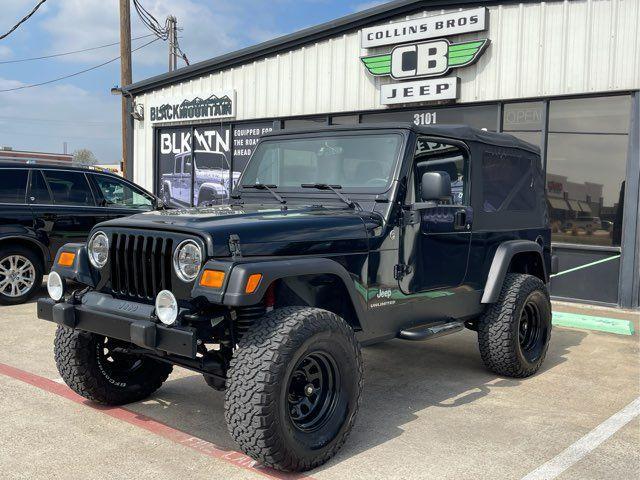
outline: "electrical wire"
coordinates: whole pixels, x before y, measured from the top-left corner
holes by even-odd
[[[171,27],[167,18],[163,27],[158,20],[141,4],[140,0],[133,0],[134,7],[144,25],[148,28],[157,36],[164,41],[169,40]],[[174,41],[175,50],[186,64],[187,66],[190,65],[188,58],[179,45],[177,35]]]
[[[43,56],[12,60],[0,61],[0,65],[3,64],[8,64],[26,62],[52,58],[71,55],[73,54],[87,52],[109,47],[119,45],[120,41],[112,43],[84,49],[60,53]],[[147,38],[155,34],[148,34],[146,35],[140,36],[132,38],[131,40],[134,41],[144,38]]]
[[[0,89],[0,93],[4,92],[8,92],[32,88],[49,84],[80,75],[107,65],[116,61],[121,58],[119,56],[95,66],[70,74],[57,78],[43,82],[6,89]],[[143,48],[159,40],[160,39],[156,38],[132,50],[134,52]]]
[[[4,34],[0,35],[0,40],[4,39],[17,29],[21,24],[25,22],[38,10],[40,6],[46,2],[48,0],[40,0],[38,4],[31,10],[31,12],[24,17],[7,32]]]

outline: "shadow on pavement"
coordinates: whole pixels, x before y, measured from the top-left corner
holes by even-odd
[[[492,389],[517,387],[523,380],[498,377],[484,368],[478,350],[475,332],[466,332],[427,342],[411,342],[395,340],[363,349],[365,368],[365,385],[363,400],[355,430],[342,451],[327,466],[341,462],[352,456],[384,443],[403,434],[403,427],[417,418],[417,413],[432,407],[456,408],[489,395]],[[208,387],[200,374],[170,379],[154,397],[144,402],[128,406],[127,408],[227,449],[238,449],[227,432],[224,417],[224,394]],[[587,334],[579,331],[555,330],[544,365],[538,376],[566,361],[566,355],[571,347],[578,345]]]

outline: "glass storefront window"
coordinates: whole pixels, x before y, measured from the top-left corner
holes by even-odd
[[[610,96],[604,97],[557,100],[551,102],[549,116],[549,132],[569,132],[582,133],[589,132],[597,134],[610,133],[627,134],[629,127],[630,103],[630,96]]]
[[[555,242],[613,246],[620,246],[621,240],[624,188],[627,158],[630,98],[625,96],[550,101],[550,123],[547,154],[547,189],[553,238]]]
[[[517,103],[505,104],[503,108],[503,131],[539,147],[542,145],[542,134],[544,119],[544,102],[523,102]]]

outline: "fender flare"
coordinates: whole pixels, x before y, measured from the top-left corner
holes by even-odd
[[[5,241],[9,241],[14,240],[22,244],[26,242],[33,246],[38,248],[42,255],[43,263],[42,267],[47,271],[51,264],[51,260],[49,250],[41,241],[36,238],[31,236],[17,235],[10,235],[12,234],[0,237],[0,243]]]
[[[489,304],[497,302],[502,288],[505,277],[512,259],[517,254],[527,252],[533,252],[539,255],[542,265],[546,269],[543,259],[543,250],[541,245],[536,242],[528,240],[511,240],[500,244],[495,253],[493,259],[487,278],[483,295],[481,301],[482,304]]]
[[[199,206],[203,193],[209,192],[213,192],[213,199],[221,199],[226,198],[228,192],[224,185],[213,182],[208,182],[201,184],[197,191],[197,194],[195,194],[194,203]]]
[[[258,261],[231,264],[227,262],[213,261],[208,262],[202,270],[208,269],[225,271],[225,278],[222,291],[216,293],[205,287],[200,286],[200,278],[196,282],[191,296],[203,296],[213,302],[235,307],[256,305],[264,296],[267,289],[274,281],[285,278],[305,275],[324,274],[334,275],[342,280],[361,326],[366,318],[366,305],[364,296],[356,288],[354,279],[343,266],[333,260],[326,258],[302,258],[297,259]],[[257,273],[262,274],[262,278],[255,292],[250,294],[245,293],[245,287],[250,276]]]

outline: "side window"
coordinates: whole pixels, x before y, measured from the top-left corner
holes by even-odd
[[[46,180],[53,195],[54,203],[58,205],[96,205],[92,193],[84,173],[80,172],[49,170],[45,170],[44,173]]]
[[[37,170],[32,170],[30,187],[29,194],[29,202],[35,204],[50,204],[52,201],[51,196],[46,184],[45,180],[41,171]]]
[[[174,173],[177,174],[182,173],[182,165],[183,157],[176,157],[175,160],[175,164]]]
[[[469,185],[469,163],[466,152],[462,149],[454,145],[438,142],[425,137],[420,137],[417,142],[414,160],[414,173],[415,199],[421,198],[420,192],[421,180],[424,173],[437,171],[447,173],[450,179],[452,197],[449,203],[453,205],[469,205],[470,190]]]
[[[25,199],[28,174],[28,169],[4,169],[0,171],[0,203],[14,203],[25,204]]]
[[[152,199],[131,187],[127,184],[117,179],[102,175],[95,175],[96,182],[104,199],[106,206],[111,206],[127,208],[151,209],[152,205]]]
[[[488,212],[515,211],[527,211],[536,209],[536,196],[532,166],[530,158],[508,154],[500,154],[492,152],[486,152],[483,157],[482,162],[483,202],[483,211]]]
[[[191,156],[187,156],[189,157],[184,157],[183,164],[183,173],[188,174],[190,175],[192,171],[192,161]]]

